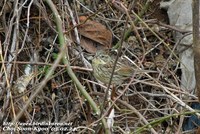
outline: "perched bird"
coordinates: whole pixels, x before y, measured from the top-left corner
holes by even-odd
[[[92,65],[93,69],[94,77],[104,83],[107,84],[109,83],[110,79],[114,64],[115,58],[110,56],[104,51],[97,51],[95,56],[94,57],[92,61]],[[134,68],[133,68],[129,65],[124,64],[120,62],[117,62],[113,76],[111,84],[118,85],[122,84],[124,80],[131,77],[132,76],[134,72]]]

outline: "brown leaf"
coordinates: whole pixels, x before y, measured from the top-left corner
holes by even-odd
[[[81,46],[88,52],[92,53],[96,53],[97,50],[109,49],[104,46],[96,42],[92,41],[92,40],[85,37],[82,37],[81,40]]]
[[[87,18],[85,16],[81,16],[80,18],[79,16],[80,23],[84,23],[79,26],[78,25],[78,30],[80,34],[81,35],[82,35],[81,41],[82,47],[83,47],[89,52],[95,53],[97,49],[106,49],[111,48],[112,38],[112,33],[103,25],[95,21],[89,20],[86,21]]]

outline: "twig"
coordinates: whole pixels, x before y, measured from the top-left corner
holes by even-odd
[[[192,2],[193,6],[193,40],[194,48],[193,46],[194,54],[194,64],[195,72],[196,84],[197,92],[199,100],[200,102],[200,69],[199,71],[200,67],[200,46],[199,31],[199,0],[193,0],[193,4]]]
[[[100,110],[98,108],[96,104],[91,97],[87,92],[84,87],[77,78],[73,71],[72,70],[70,66],[70,64],[68,60],[67,51],[61,51],[62,52],[61,56],[64,56],[62,57],[62,61],[67,67],[66,69],[69,75],[73,81],[76,85],[79,90],[87,100],[92,108],[93,108],[94,112],[98,115],[100,114]],[[51,0],[46,0],[47,3],[51,9],[54,14],[56,23],[57,25],[57,27],[59,35],[58,38],[59,36],[60,47],[61,45],[61,50],[63,49],[66,50],[66,45],[63,33],[62,26],[62,22],[60,18],[60,15],[59,15],[57,10]],[[110,133],[108,129],[107,124],[104,118],[101,119],[103,120],[101,120],[105,129],[105,133],[108,134]]]

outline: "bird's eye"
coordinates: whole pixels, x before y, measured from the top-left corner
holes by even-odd
[[[100,58],[103,59],[107,59],[109,57],[106,55],[101,55]]]
[[[105,55],[101,55],[100,58],[104,59],[105,57]]]
[[[99,58],[105,62],[108,62],[110,58],[108,55],[101,55]]]

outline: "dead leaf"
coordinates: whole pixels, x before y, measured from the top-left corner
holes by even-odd
[[[81,44],[84,49],[86,49],[86,51],[93,53],[95,53],[97,49],[107,49],[111,48],[112,38],[112,34],[110,30],[109,30],[103,25],[98,22],[90,20],[87,20],[87,17],[83,16],[82,15],[79,19],[80,23],[84,23],[79,26],[78,25],[78,30],[81,36],[82,36],[81,40]]]
[[[96,53],[97,49],[98,50],[109,49],[100,44],[89,39],[85,37],[82,37],[81,40],[81,46],[88,52],[92,53]]]

